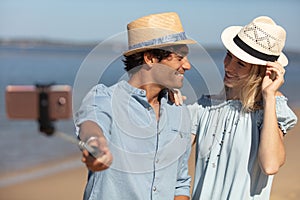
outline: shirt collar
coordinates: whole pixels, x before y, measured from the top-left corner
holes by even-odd
[[[146,91],[143,89],[137,88],[129,84],[127,81],[123,80],[122,79],[121,83],[120,83],[123,88],[132,96],[137,96],[143,98],[147,97],[146,96]],[[168,91],[167,89],[163,89],[160,93],[159,97],[159,101],[163,100],[161,99],[167,99],[164,101],[168,101]]]
[[[146,92],[145,90],[134,87],[127,82],[128,81],[122,80],[120,83],[121,85],[129,94],[134,95],[140,96],[142,97],[146,97]]]

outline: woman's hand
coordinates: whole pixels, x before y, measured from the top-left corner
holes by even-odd
[[[268,62],[266,66],[266,74],[264,78],[263,77],[262,87],[262,91],[263,97],[266,97],[268,95],[276,95],[276,93],[283,84],[284,82],[284,78],[285,70],[281,65],[281,64],[276,61],[277,62]]]
[[[179,89],[173,89],[171,90],[170,88],[169,93],[169,98],[171,102],[176,103],[174,104],[178,106],[183,104],[183,100],[184,101],[186,100],[186,96],[183,96]]]

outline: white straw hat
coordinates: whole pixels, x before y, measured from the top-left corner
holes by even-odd
[[[179,17],[176,12],[168,12],[166,13],[162,13],[145,16],[131,22],[127,25],[128,39],[128,50],[123,53],[126,56],[149,49],[157,48],[174,45],[181,44],[192,44],[197,42],[186,37],[186,36]]]
[[[269,61],[278,61],[282,66],[286,66],[288,64],[288,60],[286,56],[281,52],[285,44],[286,36],[286,31],[282,27],[277,25],[270,17],[262,16],[256,18],[249,24],[243,27],[241,26],[232,26],[225,29],[222,33],[221,38],[223,43],[227,50],[237,57],[245,62],[253,64],[264,65]]]

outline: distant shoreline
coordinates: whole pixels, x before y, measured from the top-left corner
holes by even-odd
[[[57,40],[39,39],[0,39],[0,45],[3,46],[11,46],[9,45],[18,46],[22,46],[26,45],[35,46],[47,45],[56,46],[74,46],[83,47],[94,46],[101,42],[102,41],[95,42],[87,42],[69,41]]]
[[[100,40],[98,41],[82,41],[51,39],[33,39],[29,38],[29,39],[24,38],[20,38],[8,39],[0,38],[0,47],[3,46],[12,46],[24,48],[28,47],[33,48],[31,47],[47,46],[64,47],[68,47],[83,48],[81,47],[88,48],[93,48],[102,42],[104,42]],[[224,50],[224,47],[221,45],[201,45],[207,50]],[[289,54],[300,54],[300,50],[294,50],[286,49],[283,51]]]
[[[104,41],[91,41],[83,42],[63,40],[40,39],[1,39],[0,37],[0,47],[3,46],[11,46],[23,48],[29,47],[28,48],[43,46],[63,47],[85,48],[92,48]],[[223,46],[202,46],[207,50],[224,50]],[[112,42],[111,45],[115,45]]]

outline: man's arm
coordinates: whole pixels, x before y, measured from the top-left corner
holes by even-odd
[[[175,195],[174,200],[188,200],[191,199],[187,196],[176,196]]]
[[[80,139],[85,142],[89,145],[96,148],[98,150],[96,158],[90,155],[88,151],[83,149],[83,153],[82,162],[84,162],[89,170],[94,171],[101,171],[106,169],[111,165],[113,158],[111,153],[108,147],[106,139],[104,135],[103,134],[102,130],[95,122],[91,121],[86,121],[82,123],[81,123],[79,127],[80,128],[79,135]]]

